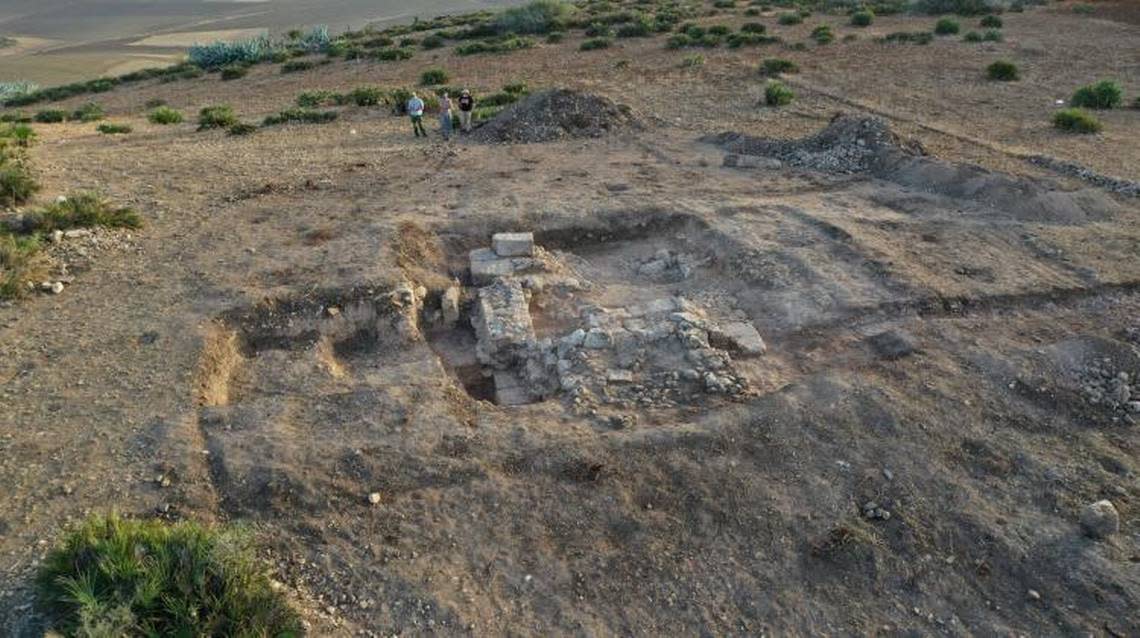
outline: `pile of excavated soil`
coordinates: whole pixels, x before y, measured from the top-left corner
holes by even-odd
[[[491,143],[530,143],[547,142],[571,138],[597,138],[622,129],[640,129],[640,124],[627,106],[617,104],[603,97],[566,89],[555,89],[532,95],[509,107],[478,128],[471,136],[477,141]]]
[[[789,166],[824,172],[845,174],[864,173],[911,189],[958,200],[967,208],[991,214],[995,213],[1021,220],[1063,224],[1080,224],[1105,218],[1118,208],[1109,197],[1097,189],[1065,191],[1050,182],[994,172],[975,165],[949,162],[928,156],[917,142],[905,140],[891,131],[885,120],[874,117],[838,114],[821,132],[800,139],[784,140],[752,137],[737,133],[723,133],[703,140],[719,145],[731,154],[767,156]]]
[[[816,134],[797,140],[783,140],[753,137],[728,131],[706,139],[732,153],[770,157],[792,166],[832,173],[853,173],[871,170],[885,151],[900,151],[908,155],[924,155],[920,144],[904,140],[892,132],[884,120],[874,117],[856,116],[839,114],[828,125]]]

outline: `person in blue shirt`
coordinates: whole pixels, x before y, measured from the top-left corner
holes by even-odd
[[[412,93],[412,96],[407,103],[406,109],[411,119],[413,126],[413,130],[416,137],[423,136],[428,137],[423,125],[422,120],[425,105],[423,101],[416,93]]]

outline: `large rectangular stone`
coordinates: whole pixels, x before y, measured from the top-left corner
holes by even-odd
[[[541,264],[535,259],[528,257],[500,257],[492,249],[482,248],[473,250],[469,253],[471,274],[473,283],[478,286],[488,285],[502,277],[541,270]]]
[[[749,322],[732,322],[711,329],[709,333],[711,340],[715,346],[724,348],[747,356],[756,356],[766,352],[766,345],[756,328]]]
[[[500,367],[512,366],[520,351],[536,339],[529,311],[529,301],[525,291],[517,280],[501,279],[479,290],[476,308],[471,320],[476,334],[476,354],[482,364]]]
[[[529,232],[520,232],[516,233],[497,233],[492,236],[492,247],[495,253],[501,257],[517,257],[522,256],[529,257],[533,255],[534,245],[533,233]]]

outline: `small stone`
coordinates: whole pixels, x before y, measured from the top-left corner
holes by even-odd
[[[47,290],[53,294],[61,294],[64,290],[64,285],[61,281],[56,281],[49,284]]]
[[[751,322],[732,322],[710,331],[710,337],[714,343],[721,342],[728,350],[748,356],[757,356],[766,352],[767,347],[761,336]]]
[[[1027,592],[1027,596],[1030,600],[1037,601],[1041,599],[1040,593],[1033,589],[1029,589]]]
[[[51,242],[56,244],[60,243],[63,239],[64,235],[63,231],[57,229],[52,232],[51,237]]]
[[[633,374],[631,370],[617,369],[611,369],[607,371],[607,381],[611,383],[632,383],[633,379]]]
[[[459,316],[459,312],[460,290],[459,286],[449,286],[442,294],[440,300],[442,319],[443,323],[447,326],[453,326],[458,322]]]
[[[492,247],[495,253],[501,257],[516,257],[523,256],[528,257],[533,255],[534,249],[534,242],[533,233],[527,232],[522,232],[518,233],[497,233],[492,236]]]
[[[1080,514],[1080,524],[1085,534],[1091,538],[1098,540],[1106,539],[1119,531],[1119,514],[1111,501],[1105,500],[1100,500],[1085,507]]]
[[[341,309],[337,307],[333,306],[326,309],[326,313],[331,317],[338,317],[341,313]]]
[[[68,239],[72,239],[84,237],[91,235],[91,231],[87,229],[72,229],[64,232],[63,236]]]
[[[375,505],[380,503],[381,499],[381,494],[378,492],[371,492],[368,497],[369,503]]]

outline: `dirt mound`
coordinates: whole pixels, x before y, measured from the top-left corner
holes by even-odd
[[[896,136],[885,121],[880,118],[839,114],[819,133],[797,140],[782,140],[750,137],[739,133],[723,133],[703,140],[720,146],[733,155],[726,157],[726,166],[740,166],[738,155],[752,155],[772,158],[786,165],[823,172],[844,174],[863,173],[912,189],[962,201],[962,205],[989,214],[996,212],[1020,220],[1067,224],[1077,224],[1107,218],[1118,206],[1105,194],[1095,189],[1065,191],[1049,182],[994,172],[975,165],[954,163],[926,156],[920,144]]]
[[[640,125],[627,106],[617,104],[603,97],[566,89],[556,89],[532,95],[504,110],[475,131],[471,137],[477,141],[492,143],[531,143],[546,142],[569,138],[597,138],[621,129],[638,129]]]
[[[775,158],[791,166],[834,173],[853,173],[871,170],[884,153],[900,152],[907,155],[921,155],[925,152],[917,142],[904,140],[892,132],[888,124],[880,118],[839,114],[826,127],[816,134],[797,140],[782,140],[752,137],[738,133],[726,132],[704,140],[721,146],[728,152],[746,155],[756,155]]]

